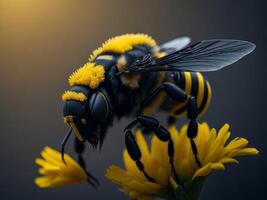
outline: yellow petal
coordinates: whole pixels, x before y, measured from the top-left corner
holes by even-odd
[[[124,149],[123,152],[123,156],[124,164],[126,168],[127,171],[132,171],[136,170],[136,166],[135,163],[130,157],[126,149]]]
[[[229,157],[245,156],[246,155],[256,155],[260,152],[255,148],[244,148],[246,149],[241,149],[235,150],[230,153],[229,152]]]
[[[51,183],[52,179],[52,177],[46,176],[42,176],[44,177],[39,177],[35,179],[35,184],[42,188],[49,187]]]
[[[227,157],[224,158],[219,161],[222,163],[234,163],[238,164],[239,162],[235,159]]]
[[[108,168],[105,176],[113,182],[116,183],[120,184],[124,184],[130,181],[128,177],[127,176],[126,172],[122,169],[121,168],[114,165],[113,165]]]
[[[159,184],[153,183],[152,184],[148,182],[139,182],[135,180],[133,180],[128,183],[127,184],[128,187],[133,188],[137,192],[151,194],[158,194],[160,192],[161,188]],[[148,183],[150,184],[147,184]]]
[[[187,167],[189,170],[194,167],[195,163],[194,157],[192,151],[190,143],[190,141],[187,136],[187,126],[183,126],[178,137],[178,140],[176,144],[175,145],[175,159],[174,157],[175,166],[178,167],[186,158],[187,162]]]
[[[156,174],[155,173],[154,177],[157,183],[159,183],[161,185],[168,185],[169,177],[171,175],[166,173],[168,172],[164,171],[164,170],[161,166],[159,169],[158,167]]]
[[[140,129],[135,135],[137,143],[138,143],[139,147],[141,150],[142,154],[142,158],[144,158],[144,160],[148,159],[149,152],[147,144],[141,132],[140,133]]]
[[[168,129],[171,135],[171,137],[174,143],[175,142],[178,140],[178,134],[179,134],[175,126],[173,125],[168,128],[170,129]]]
[[[43,151],[44,152],[46,152],[49,156],[55,160],[61,160],[61,154],[57,151],[48,146],[46,146]]]
[[[47,166],[41,169],[43,169],[45,173],[45,174],[54,173],[59,173],[60,171],[60,167],[56,166],[52,166],[51,165]]]
[[[203,148],[205,143],[208,139],[210,135],[210,131],[209,127],[207,123],[201,123],[200,125],[199,123],[199,128],[197,137],[195,139],[196,144],[199,148],[198,149],[199,153],[201,152]]]
[[[168,150],[167,145],[168,147],[168,143],[167,142],[163,142],[159,140],[156,136],[153,136],[151,143],[151,155],[150,157],[152,158],[150,168],[148,169],[153,170],[153,168],[156,168],[160,166],[164,168],[164,170],[168,172],[170,170],[168,154],[167,155]]]
[[[223,145],[225,145],[229,138],[230,138],[231,134],[229,131],[228,131],[226,135],[225,136]]]
[[[214,163],[211,165],[211,169],[218,170],[225,170],[225,168],[223,164],[219,162],[218,163]]]
[[[35,159],[35,163],[40,166],[43,167],[47,165],[53,166],[53,165],[40,158],[36,158],[38,159]]]
[[[219,131],[216,139],[219,140],[225,139],[224,138],[226,135],[230,127],[229,124],[225,123],[227,124],[224,124],[224,125]]]
[[[179,187],[177,183],[173,178],[172,175],[169,180],[170,182],[170,184],[175,191],[178,187]]]
[[[61,154],[57,151],[49,147],[45,147],[41,154],[43,158],[43,159],[38,158],[35,160],[36,164],[40,165],[39,173],[43,175],[42,177],[39,177],[35,179],[35,183],[40,187],[44,188],[45,187],[58,187],[71,184],[80,182],[88,180],[87,179],[87,175],[82,167],[74,160],[68,155],[66,153],[65,158],[67,165],[62,162],[61,158]]]
[[[194,175],[193,176],[192,180],[193,180],[198,177],[202,176],[206,176],[210,173],[212,169],[211,168],[212,163],[208,163],[210,164],[207,164],[196,171]]]
[[[199,154],[199,158],[203,166],[200,168],[197,166],[187,134],[188,125],[183,126],[179,133],[174,126],[169,127],[169,131],[173,140],[175,149],[174,162],[175,168],[178,175],[186,180],[193,180],[198,177],[207,176],[214,170],[225,170],[224,163],[238,163],[238,161],[232,157],[243,155],[255,155],[259,152],[254,148],[244,148],[247,144],[247,140],[240,138],[235,139],[232,141],[225,147],[225,145],[231,134],[229,131],[229,125],[225,124],[218,132],[214,129],[210,129],[206,123],[199,124],[199,131],[198,135],[194,140],[197,146]],[[172,179],[168,154],[168,143],[160,141],[156,136],[153,136],[151,144],[151,149],[150,153],[147,144],[140,131],[136,135],[137,140],[144,156],[145,169],[148,174],[155,179],[156,183],[150,183],[137,168],[135,162],[131,160],[127,152],[124,150],[124,159],[126,171],[120,171],[120,173],[113,173],[113,175],[107,175],[111,180],[122,186],[121,190],[129,195],[133,199],[151,199],[157,196],[157,194],[168,187],[176,188],[180,186]],[[142,177],[138,178],[141,173]]]
[[[217,136],[214,140],[214,141],[210,143],[209,151],[205,157],[203,163],[205,164],[211,162],[216,162],[220,160],[223,155],[224,149],[224,144],[226,140],[227,137],[229,137],[228,128],[229,130],[229,125],[227,124],[225,124],[220,130]]]
[[[225,148],[226,153],[227,153],[235,149],[240,149],[246,147],[248,143],[248,140],[247,140],[243,138],[236,138],[230,142]]]
[[[127,171],[137,178],[136,179],[140,180],[144,180],[144,177],[142,173],[140,172],[135,163],[130,157],[126,149],[123,152],[123,158],[125,167]]]
[[[64,164],[63,161],[59,160],[54,158],[53,155],[49,154],[45,151],[43,151],[42,150],[41,155],[45,161],[53,165],[59,165]]]
[[[212,170],[224,170],[225,168],[223,164],[221,163],[210,163],[197,170],[193,176],[192,180],[193,180],[198,177],[202,176],[206,176],[209,175]]]
[[[202,152],[201,152],[200,156],[202,163],[202,164],[206,164],[209,163],[209,158],[207,158],[210,151],[211,149],[212,151],[211,147],[214,142],[216,138],[216,133],[217,135],[216,129],[212,128],[210,132],[209,136],[206,141],[204,145],[206,146],[204,147]]]

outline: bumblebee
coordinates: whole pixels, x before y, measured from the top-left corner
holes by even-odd
[[[211,88],[209,83],[200,72],[216,71],[234,63],[255,49],[255,44],[246,41],[221,39],[204,40],[191,45],[188,37],[178,38],[158,46],[150,36],[143,34],[126,34],[109,39],[91,54],[87,63],[70,75],[69,80],[70,89],[61,96],[64,102],[63,109],[64,121],[69,126],[69,130],[62,142],[62,158],[64,162],[64,147],[72,132],[75,134],[75,150],[78,155],[78,161],[82,167],[86,168],[82,154],[87,140],[93,147],[101,147],[108,129],[112,124],[114,118],[133,117],[135,118],[124,130],[126,148],[131,158],[135,161],[138,168],[148,180],[153,182],[154,180],[146,171],[141,159],[142,155],[132,131],[137,127],[142,127],[148,132],[154,133],[161,141],[168,142],[168,154],[174,177],[179,183],[179,179],[173,165],[174,148],[173,142],[167,129],[151,114],[158,109],[167,113],[169,125],[175,123],[177,119],[185,115],[189,120],[187,135],[190,140],[193,153],[197,164],[201,167],[201,163],[198,157],[198,151],[194,141],[198,131],[198,117],[207,111],[211,98]],[[88,173],[89,177],[93,180],[92,185],[98,184],[98,180]]]

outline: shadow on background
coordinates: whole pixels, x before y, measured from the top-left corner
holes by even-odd
[[[256,51],[241,61],[222,71],[206,74],[207,79],[210,80],[213,90],[213,101],[208,113],[200,120],[207,121],[214,127],[219,128],[223,123],[228,122],[232,125],[232,137],[241,136],[248,138],[251,142],[251,146],[257,147],[262,153],[259,157],[241,158],[241,165],[227,166],[227,172],[216,172],[210,177],[202,194],[202,199],[240,199],[244,200],[259,199],[264,199],[267,163],[266,158],[267,141],[266,114],[267,83],[266,79],[267,69],[265,65],[266,49],[266,2],[262,0],[248,1],[239,0],[233,1],[228,0],[218,1],[182,1],[176,0],[154,1],[96,0],[80,1],[10,0],[1,0],[0,5],[0,71],[1,75],[0,86],[1,95],[0,102],[1,131],[0,138],[0,151],[1,165],[0,192],[2,200],[17,199],[36,199],[40,200],[55,199],[77,200],[88,199],[126,199],[124,195],[118,192],[116,186],[108,182],[104,177],[105,169],[112,163],[122,165],[122,157],[121,153],[124,146],[124,139],[122,131],[129,119],[123,120],[115,124],[110,130],[101,154],[88,147],[86,155],[89,170],[95,173],[100,179],[102,186],[96,191],[86,184],[50,190],[36,188],[33,182],[34,178],[37,174],[37,168],[33,161],[45,144],[58,149],[60,142],[67,129],[63,123],[60,96],[67,87],[67,77],[75,69],[85,63],[91,51],[108,38],[120,34],[134,32],[143,32],[151,35],[160,43],[178,36],[189,35],[194,41],[210,38],[231,38],[248,40],[257,44]],[[72,147],[70,143],[66,150],[73,153]],[[162,120],[166,116],[159,114]]]

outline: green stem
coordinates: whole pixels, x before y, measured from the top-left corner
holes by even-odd
[[[161,193],[160,197],[167,200],[198,200],[200,195],[203,184],[205,180],[205,176],[201,178],[195,179],[195,180],[191,182],[185,182],[183,186],[177,186],[179,187],[175,189],[171,188],[168,188]]]

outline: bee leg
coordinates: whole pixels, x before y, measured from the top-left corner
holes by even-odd
[[[169,82],[164,82],[163,84],[156,89],[146,98],[142,101],[140,105],[140,109],[137,114],[138,115],[136,119],[126,127],[126,131],[133,128],[138,122],[142,125],[149,131],[153,131],[158,137],[161,141],[169,141],[168,146],[168,154],[170,161],[171,166],[174,177],[176,179],[177,183],[180,183],[179,178],[174,166],[174,149],[173,142],[167,129],[160,125],[158,121],[154,118],[146,116],[141,115],[142,113],[142,109],[146,107],[163,91],[169,96],[176,101],[180,102],[184,102],[187,100],[187,96],[185,92],[174,84]],[[132,156],[131,156],[133,160],[140,159],[133,154]],[[135,150],[137,151],[132,153],[137,153],[138,157],[140,150],[138,149]],[[142,171],[142,167],[140,170]],[[174,120],[173,123],[175,123]],[[129,148],[128,151],[129,153]]]
[[[144,168],[144,166],[140,159],[142,155],[139,147],[133,135],[133,134],[130,129],[127,129],[125,133],[125,142],[127,150],[131,158],[131,159],[135,161],[138,168],[144,175],[147,179],[147,180],[151,182],[155,182],[155,179],[148,175]]]
[[[137,118],[137,120],[140,124],[148,129],[154,133],[161,141],[166,142],[168,141],[168,152],[169,160],[171,167],[173,175],[177,183],[179,184],[181,183],[179,179],[179,177],[175,169],[174,164],[174,153],[175,153],[173,141],[171,137],[171,135],[167,129],[161,125],[160,124],[158,120],[154,118],[149,116],[139,115]]]
[[[78,155],[78,161],[79,165],[83,168],[88,177],[87,182],[93,186],[95,188],[99,186],[99,182],[97,178],[95,178],[92,174],[88,172],[86,168],[86,164],[84,159],[82,155],[82,152],[83,154],[85,148],[85,144],[77,139],[76,137],[75,139],[75,151]]]
[[[135,127],[138,124],[145,128],[150,132],[152,132],[157,135],[157,136],[161,141],[166,142],[168,141],[168,153],[169,159],[174,177],[177,183],[180,183],[178,175],[176,172],[174,165],[174,147],[172,139],[168,130],[161,125],[160,125],[158,120],[150,116],[138,115],[136,119],[129,124],[125,129],[124,131],[126,132],[125,137],[125,141],[127,150],[131,158],[135,161],[136,161],[136,164],[140,171],[142,171],[147,179],[150,181],[154,182],[154,179],[147,174],[144,169],[144,167],[141,161],[140,162],[141,156],[141,152],[139,148],[131,131],[131,129]]]
[[[159,94],[163,91],[170,97],[174,100],[178,102],[185,102],[187,99],[188,98],[186,93],[180,88],[176,85],[172,83],[168,82],[164,82],[147,97],[141,102],[141,109],[142,109],[148,106]]]
[[[158,96],[161,91],[164,91],[169,97],[178,102],[186,102],[187,100],[187,115],[190,120],[189,125],[187,132],[187,136],[189,137],[191,146],[196,162],[197,163],[199,167],[201,167],[201,163],[198,158],[198,152],[197,147],[194,141],[194,139],[197,135],[198,129],[197,117],[198,113],[197,104],[195,97],[187,95],[184,90],[183,90],[176,85],[170,82],[164,82],[164,83],[152,92],[147,98],[142,101],[141,105],[141,109],[142,109],[147,106]]]
[[[198,132],[198,123],[196,119],[197,119],[198,114],[197,103],[195,97],[191,96],[192,97],[189,97],[187,104],[187,116],[190,120],[187,131],[187,135],[190,140],[191,147],[197,164],[200,168],[202,165],[198,157],[198,152],[197,147],[194,141],[194,138],[197,136]]]

